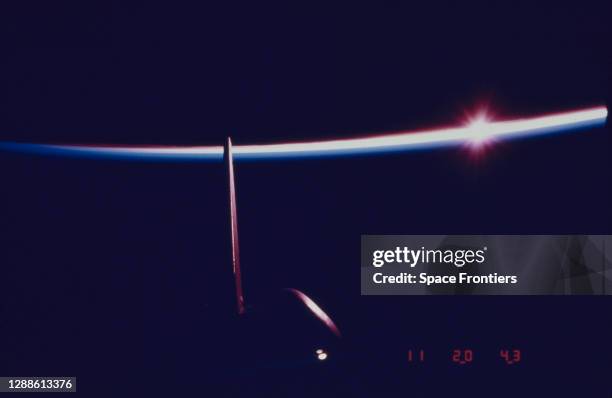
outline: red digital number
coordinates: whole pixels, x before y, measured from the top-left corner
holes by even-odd
[[[414,353],[412,349],[408,351],[408,361],[411,362],[416,361],[420,362],[424,362],[424,350],[420,349],[415,352]]]
[[[452,357],[452,361],[461,365],[465,365],[471,363],[473,360],[473,351],[470,349],[454,349],[453,352]]]
[[[500,356],[505,360],[506,364],[510,365],[521,362],[521,351],[518,349],[513,349],[511,350],[507,349],[503,349],[501,350],[500,351]]]

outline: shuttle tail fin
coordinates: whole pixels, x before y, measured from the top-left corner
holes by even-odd
[[[228,136],[224,148],[224,160],[227,172],[228,186],[231,236],[232,260],[233,271],[235,283],[237,310],[239,315],[244,314],[245,310],[244,297],[243,293],[240,263],[239,242],[238,235],[237,212],[236,204],[235,183],[232,152],[232,142]]]

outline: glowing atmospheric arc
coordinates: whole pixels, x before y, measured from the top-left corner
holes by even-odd
[[[471,125],[425,130],[407,131],[356,138],[303,142],[251,145],[233,145],[234,156],[236,160],[249,159],[292,158],[330,156],[399,151],[468,144],[476,139],[480,140],[484,139],[508,139],[557,133],[579,128],[600,125],[606,122],[608,112],[605,106],[596,107],[521,119],[487,122],[485,126],[479,125],[477,132]],[[114,157],[132,159],[207,161],[222,161],[223,146],[109,146],[36,144],[0,142],[0,148],[19,151],[70,156],[101,157]]]

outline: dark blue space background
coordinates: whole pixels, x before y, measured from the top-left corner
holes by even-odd
[[[513,118],[610,104],[611,45],[607,2],[446,2],[299,3],[228,3],[218,4],[49,2],[19,3],[19,10],[4,4],[0,13],[0,141],[106,144],[220,145],[228,134],[237,144],[348,137],[381,132],[462,124],[467,114],[485,105],[496,118]],[[338,379],[308,370],[301,377],[317,386],[314,396],[537,396],[608,397],[612,392],[611,296],[485,296],[361,297],[359,288],[360,234],[507,234],[570,233],[608,234],[612,232],[612,135],[608,126],[555,135],[497,143],[476,159],[460,148],[371,156],[236,163],[236,177],[241,249],[246,300],[268,290],[290,287],[301,288],[329,312],[343,332],[346,353]],[[80,396],[154,395],[229,396],[249,377],[248,397],[263,394],[256,377],[216,373],[218,354],[234,343],[210,314],[232,309],[225,171],[221,163],[139,162],[52,157],[0,152],[0,376],[77,376]],[[473,348],[476,360],[465,368],[450,361],[454,348]],[[513,367],[502,364],[499,349],[520,347],[524,362]],[[426,349],[426,363],[410,365],[405,361],[407,349]],[[292,396],[313,392],[296,386]]]

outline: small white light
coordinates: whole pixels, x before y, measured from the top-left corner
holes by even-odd
[[[327,359],[328,355],[323,349],[320,348],[315,351],[318,360],[323,361]]]

